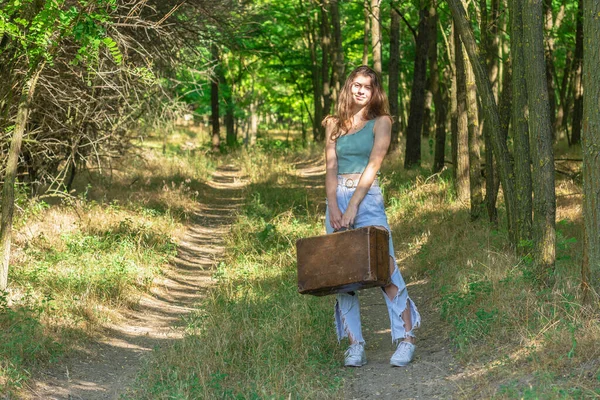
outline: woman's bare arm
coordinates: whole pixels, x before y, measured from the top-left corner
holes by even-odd
[[[337,156],[335,146],[335,141],[331,140],[331,136],[334,122],[329,120],[326,126],[326,145],[325,149],[326,161],[326,178],[325,185],[329,211],[330,223],[335,230],[341,228],[341,219],[342,215],[337,202],[337,181],[338,167]]]

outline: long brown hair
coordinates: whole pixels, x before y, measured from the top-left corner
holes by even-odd
[[[367,66],[363,65],[353,70],[347,78],[337,100],[335,114],[327,116],[323,121],[323,126],[333,122],[334,125],[330,140],[335,140],[349,131],[352,126],[352,114],[351,110],[353,101],[351,88],[355,78],[360,75],[371,78],[372,96],[363,113],[363,118],[367,120],[371,120],[383,115],[389,115],[389,106],[388,99],[383,89],[381,78],[377,72]]]

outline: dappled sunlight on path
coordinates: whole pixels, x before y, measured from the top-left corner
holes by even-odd
[[[200,194],[198,207],[186,232],[179,244],[178,252],[172,263],[155,282],[150,294],[143,295],[135,308],[123,311],[121,321],[105,328],[100,339],[87,345],[34,379],[23,398],[38,399],[118,399],[134,381],[145,358],[155,348],[168,345],[174,341],[182,338],[184,333],[183,319],[206,294],[211,285],[215,264],[224,251],[224,238],[243,200],[242,193],[245,183],[240,177],[240,171],[233,166],[227,164],[215,171],[205,193]]]

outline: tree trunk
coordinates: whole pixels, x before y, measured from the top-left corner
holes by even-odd
[[[483,200],[483,191],[481,175],[481,167],[479,138],[480,132],[478,103],[477,100],[477,91],[472,67],[466,55],[463,50],[462,54],[464,61],[465,82],[468,124],[468,154],[469,160],[470,206],[471,219],[474,220],[478,218]]]
[[[515,201],[513,169],[511,163],[506,141],[502,140],[501,124],[497,106],[495,100],[493,91],[486,72],[481,63],[478,57],[477,45],[463,7],[460,0],[448,0],[453,19],[455,23],[455,28],[458,32],[467,52],[470,61],[473,67],[477,85],[479,92],[485,120],[489,121],[492,131],[492,142],[502,185],[507,213],[509,236],[513,244],[515,243],[514,226],[514,217]]]
[[[400,16],[392,6],[391,10],[390,41],[390,52],[388,84],[388,89],[390,112],[393,119],[391,137],[391,141],[388,152],[390,152],[396,149],[398,145],[400,129],[400,120],[398,99],[399,99],[398,93],[399,85],[399,75],[400,27]]]
[[[552,32],[554,26],[554,22],[552,10],[552,0],[543,0],[543,8],[545,31],[547,34],[544,47],[545,51],[546,75],[549,99],[550,115],[553,128],[555,126],[556,112],[556,90],[554,80],[555,73],[554,60],[554,38]],[[552,129],[553,142],[555,138],[556,132]]]
[[[583,107],[583,89],[582,82],[583,50],[584,42],[582,17],[583,15],[583,0],[578,0],[577,22],[576,29],[576,41],[574,59],[574,65],[573,69],[574,75],[574,84],[573,88],[574,92],[574,105],[572,125],[572,130],[570,144],[580,144],[581,138]]]
[[[523,8],[523,32],[528,51],[524,53],[524,59],[527,66],[526,73],[529,115],[529,128],[530,136],[535,145],[531,146],[532,172],[534,199],[533,205],[534,211],[533,225],[534,243],[534,266],[539,281],[548,284],[551,278],[555,262],[555,246],[556,242],[555,223],[556,209],[554,175],[554,163],[552,130],[547,83],[545,76],[544,40],[543,27],[543,7],[542,0],[525,0]]]
[[[227,146],[235,146],[237,139],[234,123],[235,123],[234,110],[233,96],[232,92],[233,90],[232,86],[227,85],[224,73],[221,67],[220,73],[220,77],[219,81],[221,85],[225,106],[225,114],[224,119],[226,130],[226,140]]]
[[[469,155],[469,127],[467,109],[467,91],[465,58],[462,44],[457,29],[454,32],[454,46],[455,58],[457,97],[457,134],[456,143],[457,161],[455,165],[455,187],[458,200],[465,204],[469,204],[470,198],[470,178]]]
[[[343,50],[338,2],[340,0],[330,0],[330,11],[333,29],[333,42],[334,50],[333,73],[332,104],[336,103],[340,92],[345,80],[345,71],[344,54]]]
[[[248,144],[253,147],[256,143],[257,138],[258,128],[259,117],[257,107],[258,109],[258,101],[255,97],[250,104],[250,120],[249,135]]]
[[[511,132],[514,142],[515,174],[516,184],[517,211],[516,220],[517,248],[518,252],[524,250],[521,245],[532,239],[532,189],[531,164],[527,114],[527,84],[525,76],[524,42],[523,29],[522,0],[510,0],[511,35],[512,77],[512,117]]]
[[[314,110],[314,118],[312,119],[313,131],[313,140],[318,143],[321,139],[322,121],[324,117],[322,100],[323,94],[323,86],[321,83],[321,65],[318,59],[317,44],[317,40],[315,37],[315,29],[309,18],[306,29],[307,31],[307,38],[311,62],[311,70]]]
[[[380,8],[381,0],[371,0],[371,41],[373,52],[373,69],[380,74],[382,73],[382,37],[381,33],[380,12]]]
[[[583,266],[584,283],[588,283],[593,289],[597,296],[600,292],[600,157],[598,156],[600,147],[600,100],[600,72],[598,68],[598,62],[600,58],[600,18],[600,4],[595,0],[585,0],[583,18],[585,43],[584,72],[583,80],[585,85],[584,102],[584,117],[582,151],[583,155],[583,185],[584,199],[583,206],[585,241]]]
[[[427,138],[431,137],[435,127],[435,122],[432,111],[433,101],[433,85],[437,84],[438,77],[434,76],[434,72],[432,68],[431,62],[433,55],[437,50],[437,16],[435,7],[435,0],[431,0],[428,6],[427,13],[428,45],[427,57],[429,61],[429,74],[426,81],[425,99],[424,108],[425,106],[422,136]],[[436,69],[435,74],[439,73]]]
[[[420,15],[420,20],[416,42],[416,52],[414,66],[413,84],[411,92],[410,107],[410,111],[407,129],[407,136],[404,167],[408,169],[414,166],[420,165],[421,159],[421,137],[424,115],[425,89],[427,66],[427,57],[429,45],[428,10],[428,2],[423,0]]]
[[[451,68],[452,80],[451,78],[450,115],[451,139],[451,154],[453,177],[455,182],[457,179],[456,170],[457,172],[458,158],[457,146],[458,138],[458,111],[457,82],[456,65],[455,61],[456,57],[456,49],[454,37],[457,33],[456,32],[455,24],[452,22],[450,40],[448,41],[449,53],[449,63],[455,65]]]
[[[328,16],[328,0],[322,0],[321,5],[321,19],[320,23],[321,43],[321,83],[323,88],[322,91],[322,112],[323,118],[331,112],[331,97],[330,74],[330,57],[332,49],[331,42],[330,22]],[[322,142],[325,138],[325,128],[319,119],[319,141]]]
[[[446,133],[447,106],[439,80],[439,70],[437,50],[437,27],[438,23],[437,6],[436,1],[432,1],[429,12],[431,20],[429,25],[431,29],[431,36],[433,44],[429,57],[430,74],[432,95],[435,106],[435,125],[436,123],[433,169],[433,174],[441,171],[444,167],[445,155]]]
[[[364,14],[364,27],[363,46],[363,50],[362,65],[367,65],[368,63],[369,47],[369,43],[371,35],[370,16],[369,10],[370,6],[369,0],[364,0],[364,6],[363,10]]]
[[[0,231],[0,248],[2,265],[0,271],[0,290],[6,290],[8,283],[8,278],[13,217],[14,213],[15,186],[18,165],[18,161],[21,150],[21,145],[29,114],[30,106],[36,87],[39,76],[45,64],[41,63],[27,80],[22,90],[19,102],[15,124],[6,165],[2,190],[2,201]]]
[[[569,50],[566,55],[564,72],[559,90],[559,98],[555,121],[555,125],[553,129],[555,133],[555,139],[559,139],[561,134],[566,134],[564,123],[567,119],[568,107],[568,102],[567,97],[570,97],[568,89],[571,72],[573,52]]]
[[[219,73],[218,69],[220,68],[219,61],[219,52],[216,44],[212,44],[211,48],[212,58],[216,70],[211,79],[211,110],[212,132],[212,151],[218,151],[220,147],[220,130],[219,89]]]

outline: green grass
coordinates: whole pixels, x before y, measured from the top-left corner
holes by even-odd
[[[198,158],[174,148],[165,155],[153,150],[150,141],[143,153],[130,154],[120,163],[116,163],[111,174],[83,173],[76,178],[74,195],[64,195],[60,198],[31,199],[26,196],[27,190],[23,187],[18,191],[8,291],[0,294],[0,328],[2,335],[0,346],[0,393],[9,395],[23,386],[34,372],[69,353],[72,348],[94,336],[103,324],[117,318],[120,309],[136,307],[142,293],[150,289],[153,281],[162,271],[176,251],[177,236],[192,213],[205,185],[204,181],[215,166],[214,160],[208,156]]]
[[[206,200],[206,178],[219,162],[238,164],[249,184],[245,190],[245,202],[226,240],[226,252],[215,272],[216,285],[196,311],[185,317],[186,338],[154,353],[128,397],[153,399],[214,398],[237,399],[340,398],[344,375],[332,320],[332,299],[297,295],[294,240],[323,232],[323,189],[306,191],[306,181],[294,175],[294,165],[321,161],[319,146],[301,150],[297,142],[263,140],[255,149],[241,149],[214,157],[201,146],[194,150],[177,143],[168,147],[166,156],[154,151],[128,161],[128,167],[109,176],[91,174],[92,180],[79,182],[80,198],[52,206],[20,197],[11,292],[0,298],[0,321],[4,342],[0,344],[0,383],[8,390],[24,384],[33,370],[68,353],[70,343],[90,334],[120,307],[134,306],[136,294],[147,289],[175,248],[177,234],[190,219],[197,202]],[[468,206],[456,201],[450,169],[433,177],[428,173],[430,161],[426,155],[422,169],[403,171],[401,157],[389,156],[381,177],[399,265],[407,282],[426,278],[433,298],[448,328],[456,357],[463,366],[464,373],[453,377],[467,398],[578,399],[600,397],[600,328],[597,305],[584,303],[580,289],[581,231],[580,195],[577,182],[557,181],[557,260],[553,287],[541,289],[531,274],[528,256],[518,258],[508,246],[504,209],[499,203],[500,228],[490,225],[484,217],[471,222]],[[159,141],[145,144],[160,149]]]
[[[266,155],[259,150],[250,155],[242,151],[239,163],[246,165],[253,161],[252,168],[246,171],[252,182],[245,191],[246,202],[226,239],[226,255],[214,274],[217,282],[210,295],[193,315],[187,318],[189,332],[181,342],[157,352],[146,368],[132,397],[159,399],[184,398],[262,399],[322,399],[336,396],[341,385],[339,350],[332,328],[332,299],[301,296],[297,293],[295,254],[295,241],[299,238],[321,233],[323,229],[321,218],[322,206],[315,204],[306,190],[290,174],[290,160],[283,153]],[[273,167],[269,169],[261,167],[262,162]]]

